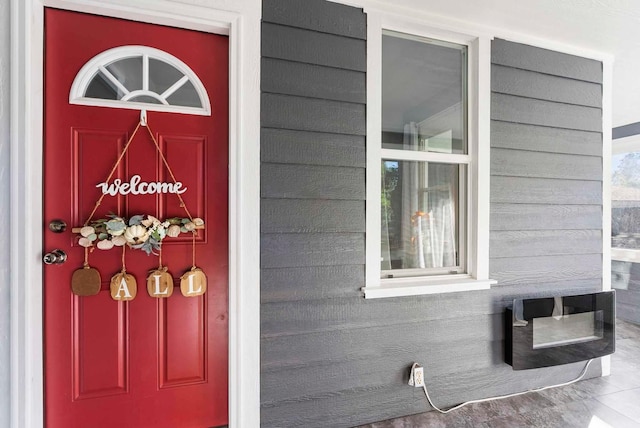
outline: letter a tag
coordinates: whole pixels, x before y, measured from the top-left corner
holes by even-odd
[[[193,297],[202,295],[206,292],[207,286],[207,281],[206,277],[204,273],[201,269],[194,267],[189,271],[185,272],[181,278],[181,285],[180,283],[181,293],[186,297]]]
[[[174,288],[173,279],[171,274],[167,272],[167,267],[162,267],[152,271],[151,271],[147,279],[147,289],[148,293],[151,297],[162,298],[166,298],[172,295]]]
[[[110,283],[110,290],[112,299],[119,301],[126,301],[133,300],[137,294],[137,284],[134,276],[123,271],[113,276]]]

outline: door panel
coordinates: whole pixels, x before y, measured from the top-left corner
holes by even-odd
[[[45,394],[46,426],[50,428],[100,427],[213,427],[227,424],[228,282],[228,39],[222,36],[46,8],[45,21],[45,129],[44,178],[44,252],[59,248],[69,255],[65,264],[44,266]],[[122,269],[122,250],[117,248],[106,251],[96,249],[89,254],[89,264],[101,271],[101,290],[97,296],[79,297],[71,293],[71,274],[83,266],[84,252],[70,228],[83,225],[102,194],[96,184],[104,182],[140,119],[139,111],[68,104],[70,86],[81,67],[94,56],[112,47],[140,44],[160,49],[182,60],[199,76],[208,92],[212,107],[211,117],[149,111],[148,122],[178,181],[188,190],[182,196],[191,215],[205,220],[205,229],[196,233],[196,263],[207,275],[208,292],[200,297],[184,297],[180,292],[180,276],[193,265],[192,236],[164,239],[162,261],[173,275],[175,290],[170,298],[151,298],[146,291],[146,275],[160,264],[157,256],[131,249],[125,250],[126,271],[136,277],[138,294],[131,302],[112,301],[109,289],[110,278]],[[162,219],[186,215],[176,195],[131,195],[104,197],[93,219],[103,218],[111,213],[127,217],[144,213]],[[145,181],[172,182],[147,130],[141,127],[114,175],[126,182],[136,173]],[[52,219],[63,219],[69,226],[64,233],[55,234],[46,227]]]

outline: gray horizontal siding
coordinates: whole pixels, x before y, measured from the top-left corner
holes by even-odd
[[[351,297],[361,297],[361,288],[365,285],[364,278],[364,266],[358,265],[331,265],[322,266],[287,268],[277,268],[263,269],[261,279],[261,303],[290,302],[305,300],[315,300]]]
[[[514,43],[500,39],[495,39],[492,43],[492,64],[512,67],[574,79],[602,84],[602,64],[598,61],[522,44]]]
[[[284,94],[356,103],[365,103],[365,85],[366,75],[362,72],[287,61],[263,57],[261,69],[261,88],[263,92]]]
[[[322,307],[322,302],[355,298],[362,300],[360,288],[364,285],[364,244],[365,148],[366,20],[361,10],[338,4],[321,1],[264,0],[263,4],[261,88],[263,92],[261,103],[261,319],[262,329],[286,319],[288,311],[316,302]],[[304,396],[299,385],[289,382],[291,372],[269,372],[263,367],[261,378],[261,425],[267,427],[298,426],[305,404],[312,403],[313,410],[304,416],[306,426],[353,426],[364,420],[360,413],[344,419],[338,413],[328,414],[322,409],[322,399],[308,396],[307,401],[289,398]],[[315,376],[326,379],[322,387],[329,390],[339,388],[321,367],[308,366]],[[268,352],[271,345],[262,334],[261,352]],[[296,341],[302,336],[289,337],[289,348],[296,353]],[[274,305],[286,307],[281,313],[270,312]]]
[[[499,285],[511,285],[530,284],[539,281],[558,281],[576,279],[589,280],[602,278],[602,254],[572,254],[570,255],[558,255],[534,257],[494,258],[490,259],[490,269],[492,278],[497,280]]]
[[[261,353],[261,365],[265,371],[273,372],[316,365],[328,365],[343,361],[358,361],[392,355],[397,359],[421,357],[420,353],[425,353],[424,344],[429,343],[429,353],[437,359],[447,355],[447,347],[453,342],[459,345],[477,349],[486,343],[500,341],[504,338],[503,318],[502,308],[497,306],[494,313],[477,312],[454,318],[434,318],[428,319],[426,314],[420,319],[402,324],[379,322],[369,328],[341,328],[325,331],[320,331],[295,336],[295,342],[291,341],[291,336],[271,336],[264,339],[265,346]],[[578,287],[570,288],[566,283],[542,284],[539,292],[548,293],[555,288],[571,289],[576,294],[597,290],[601,285],[594,281],[589,284],[585,282],[573,284]],[[493,297],[505,302],[509,300],[509,287],[498,287],[501,293],[495,292]],[[411,331],[415,340],[407,341],[396,333],[401,329]],[[511,287],[511,293],[519,295],[518,287]],[[435,372],[449,372],[450,368],[442,367]],[[488,356],[479,356],[482,360]],[[469,364],[465,360],[460,364]],[[439,360],[443,365],[445,360]],[[476,329],[469,326],[481,327]],[[401,346],[397,343],[402,341]]]
[[[598,132],[590,132],[531,125],[516,123],[502,122],[492,119],[491,126],[491,148],[517,149],[529,151],[533,149],[540,152],[561,153],[580,155],[602,156],[602,135]]]
[[[359,71],[366,71],[366,42],[362,40],[290,27],[263,22],[262,27],[262,57],[274,58]]]
[[[273,426],[320,427],[351,427],[364,423],[391,418],[399,413],[405,415],[424,412],[430,409],[421,390],[407,387],[406,378],[398,376],[386,385],[375,385],[354,389],[336,391],[311,397],[303,396],[275,405],[264,405],[262,416],[273,422]],[[491,395],[501,395],[516,391],[521,391],[532,387],[545,385],[546,380],[537,370],[514,372],[507,366],[459,373],[455,376],[433,377],[429,371],[425,376],[437,406],[447,407],[462,400],[478,399]],[[584,364],[576,363],[569,365],[544,369],[555,382],[568,381],[580,374]],[[446,415],[447,426],[457,427],[468,426],[462,411]],[[599,373],[599,364],[593,364],[586,376],[593,376]],[[318,413],[324,414],[324,420],[319,420],[314,416]],[[548,400],[548,406],[552,406],[554,401]],[[460,356],[455,354],[454,360]]]
[[[330,232],[365,232],[365,201],[337,200],[308,200],[286,199],[265,199],[261,206],[261,229],[263,233],[307,233]]]
[[[490,250],[490,276],[499,282],[492,292],[504,287],[508,290],[526,295],[533,292],[545,297],[601,291],[603,262],[602,211],[602,68],[600,62],[501,40],[493,40],[492,45],[491,175],[490,211],[491,215]],[[560,367],[533,371],[549,376]],[[583,364],[574,365],[575,377]],[[536,383],[531,378],[520,385]],[[599,375],[597,369],[586,376]],[[558,371],[555,376],[567,376]]]
[[[492,230],[516,231],[537,230],[559,230],[602,229],[602,207],[598,205],[557,205],[492,203],[490,208],[491,212],[490,226]]]
[[[353,233],[293,234],[263,234],[261,238],[261,266],[264,268],[337,265],[363,265],[365,257],[364,244],[364,234]]]
[[[501,365],[502,349],[502,337],[495,340],[478,340],[470,339],[451,342],[447,345],[435,346],[427,351],[411,344],[405,343],[398,338],[384,337],[383,341],[389,345],[387,349],[376,347],[380,352],[361,360],[342,360],[330,362],[321,370],[311,371],[308,367],[288,368],[289,376],[283,377],[280,371],[264,371],[261,387],[276,391],[273,395],[274,401],[279,403],[319,398],[340,391],[382,388],[392,385],[407,384],[406,375],[392,368],[399,360],[409,367],[416,360],[429,360],[425,375],[430,391],[439,403],[445,402],[454,403],[458,396],[463,400],[483,398],[503,393],[513,387],[513,382],[522,382],[526,380],[539,386],[546,385],[532,374],[519,376],[510,369]],[[551,371],[567,379],[572,379],[566,371],[570,371],[575,379],[584,367],[584,362],[563,368],[557,367]],[[499,386],[487,384],[492,377],[494,382],[506,381],[512,383],[508,388],[503,384]],[[491,323],[499,324],[500,319],[484,321],[480,325],[484,328],[491,328]],[[299,390],[304,391],[303,395],[295,395],[291,392]],[[414,391],[409,390],[403,394],[410,395]],[[522,384],[522,389],[526,391],[526,384]],[[458,358],[461,354],[468,358]],[[416,340],[423,336],[417,335]]]
[[[364,233],[364,201],[316,200],[284,199],[265,199],[262,203],[260,214],[261,229],[263,233],[307,233],[330,232],[359,232]]]
[[[600,84],[575,80],[570,80],[563,77],[554,76],[510,67],[506,67],[494,64],[492,68],[492,91],[494,92],[524,97],[571,104],[601,108],[602,104],[602,88]]]
[[[366,164],[365,151],[365,137],[363,136],[289,130],[263,128],[261,132],[261,162],[298,164],[360,167],[364,168]]]
[[[565,154],[552,153],[494,148],[491,152],[491,174],[496,175],[517,177],[528,177],[582,180],[602,180],[602,158],[598,156],[580,156]]]
[[[417,358],[424,350],[423,343],[429,343],[434,355],[442,356],[446,355],[445,349],[450,343],[449,337],[454,337],[455,341],[470,349],[477,349],[491,342],[503,340],[502,314],[482,314],[474,316],[452,319],[429,320],[406,324],[405,328],[415,332],[415,341],[408,341],[399,347],[397,341],[402,339],[391,340],[397,333],[398,325],[381,325],[365,329],[356,329],[329,331],[312,333],[297,339],[293,350],[290,338],[285,336],[272,337],[264,340],[268,346],[261,354],[261,364],[264,371],[273,373],[284,370],[306,368],[310,364],[322,365],[339,363],[343,361],[360,363],[364,360],[388,359],[390,363],[393,359],[405,359],[414,354]],[[474,332],[468,325],[479,325],[483,327]],[[483,332],[478,336],[478,331]]]
[[[492,203],[535,204],[575,204],[598,205],[602,203],[602,182],[596,181],[562,180],[516,177],[491,176],[491,192],[490,199]]]
[[[588,131],[601,132],[602,128],[602,109],[554,102],[497,93],[492,93],[491,119],[509,122]]]
[[[281,302],[262,304],[261,334],[264,340],[282,336],[290,337],[292,346],[305,336],[313,333],[344,331],[355,329],[363,332],[365,329],[382,326],[395,326],[396,334],[406,339],[403,332],[411,331],[413,323],[442,319],[453,320],[461,318],[472,318],[477,315],[500,314],[504,312],[504,308],[516,298],[526,298],[545,297],[561,292],[577,294],[594,291],[601,288],[601,279],[587,276],[555,279],[545,274],[541,268],[536,275],[530,275],[530,281],[510,285],[506,283],[486,291],[441,294],[415,297],[366,300],[358,296],[316,301]],[[470,324],[469,329],[481,337],[486,333]],[[588,256],[576,256],[590,263],[596,258]],[[438,340],[456,340],[453,336],[443,337]],[[277,316],[285,312],[287,316]],[[335,348],[333,352],[342,352]]]
[[[262,198],[325,199],[364,199],[365,191],[365,185],[364,180],[365,172],[364,168],[338,167],[330,167],[311,165],[263,164],[261,170]]]
[[[355,38],[366,39],[366,22],[362,17],[362,10],[339,4],[333,4],[326,2],[291,0],[263,0],[263,21],[280,24],[292,27],[296,27]]]
[[[602,252],[602,234],[600,230],[549,230],[523,231],[491,231],[490,236],[490,257],[494,258],[531,257],[541,256],[575,254],[597,254]]]
[[[261,100],[261,123],[264,128],[279,128],[286,129],[360,135],[365,135],[365,108],[363,104],[350,103],[299,97],[284,95],[263,93]]]

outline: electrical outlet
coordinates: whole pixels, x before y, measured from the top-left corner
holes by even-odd
[[[415,387],[424,387],[424,371],[423,367],[419,366],[417,363],[412,366],[408,384]]]
[[[413,371],[414,371],[414,386],[417,387],[423,387],[424,385],[424,371],[423,367],[415,367]]]

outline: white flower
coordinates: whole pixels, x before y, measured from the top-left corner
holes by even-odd
[[[187,231],[192,231],[196,229],[196,224],[195,226],[194,222],[189,222],[184,225],[184,226]]]
[[[83,237],[79,239],[79,245],[86,248],[92,246],[92,242],[88,239],[85,237]]]
[[[105,239],[105,240],[100,241],[97,243],[97,247],[102,250],[108,250],[114,247],[114,243],[110,240]]]
[[[80,233],[85,238],[95,233],[95,229],[93,227],[89,226],[84,226],[86,227],[82,227]]]
[[[156,217],[149,215],[148,215],[146,219],[141,222],[145,227],[150,227],[151,225],[155,225],[153,226],[160,224],[160,222]]]
[[[110,241],[116,246],[124,246],[127,242],[126,238],[124,236],[120,235],[121,236],[116,236]]]
[[[181,233],[180,226],[178,225],[172,225],[168,227],[166,234],[170,237],[177,237]]]
[[[125,232],[124,236],[128,243],[133,244],[139,244],[144,242],[148,239],[149,235],[148,230],[144,226],[140,225],[128,226]]]
[[[197,227],[202,226],[204,225],[204,221],[200,218],[195,218],[194,217],[193,222]]]

